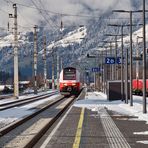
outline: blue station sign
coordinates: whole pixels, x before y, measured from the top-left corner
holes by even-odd
[[[122,59],[121,61],[122,58],[121,57],[117,57],[116,62],[118,64],[122,64]],[[123,58],[123,64],[125,61],[124,56]]]
[[[117,57],[116,62],[117,64],[121,64],[121,57]]]
[[[94,72],[100,72],[101,71],[100,67],[93,67],[91,71]]]
[[[115,64],[115,58],[113,57],[106,57],[105,60],[105,64]]]
[[[121,64],[121,57],[116,57],[118,58],[112,57],[106,57],[105,60],[105,64]],[[122,59],[124,60],[124,58]],[[123,62],[124,62],[125,61],[123,61]]]

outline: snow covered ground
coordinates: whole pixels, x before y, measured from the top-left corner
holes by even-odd
[[[2,111],[0,111],[0,123],[4,123],[8,124],[20,119],[34,112],[35,112],[35,107],[41,104],[42,104],[47,101],[55,99],[58,96],[60,96],[60,94],[55,94],[57,95],[54,95],[46,99],[41,100],[28,104],[30,105],[26,105],[22,106],[13,108]],[[20,99],[24,99],[30,97],[41,95],[48,92],[42,92],[40,93],[38,93],[38,95],[31,94],[22,96],[20,96]],[[11,99],[11,98],[7,99],[0,100],[0,104],[8,102],[14,101],[14,98]],[[48,93],[51,92],[55,92],[53,90],[51,91],[51,89]]]
[[[108,101],[106,95],[100,92],[88,92],[85,98],[85,100],[78,100],[75,104],[75,106],[80,107],[85,107],[93,111],[99,111],[103,106],[103,108],[105,107],[109,109],[110,110],[117,112],[117,115],[123,114],[122,115],[134,116],[137,118],[128,119],[124,119],[127,120],[145,121],[146,121],[146,124],[148,124],[148,113],[144,114],[143,113],[142,97],[140,96],[133,96],[133,102],[134,102],[132,107],[128,104],[123,103],[125,102],[119,101]],[[143,131],[139,132],[135,132],[132,134],[143,135],[148,135],[148,131]],[[148,144],[148,140],[145,140],[141,141],[137,141],[137,143],[139,143]],[[147,109],[148,111],[148,106]]]
[[[130,104],[125,104],[124,101],[108,101],[106,95],[100,92],[87,92],[87,93],[84,99],[82,97],[82,100],[78,100],[74,105],[74,106],[81,107],[85,107],[93,111],[98,111],[98,109],[102,107],[106,107],[110,110],[117,112],[119,114],[120,114],[132,116],[138,117],[131,120],[143,121],[147,121],[145,122],[148,123],[148,113],[144,114],[143,113],[142,97],[140,96],[133,96],[133,105],[131,108]],[[8,123],[13,122],[16,120],[23,118],[23,117],[28,115],[35,111],[35,109],[34,108],[40,104],[44,103],[46,101],[53,99],[59,95],[61,94],[57,94],[57,95],[52,96],[45,100],[43,100],[31,103],[31,104],[23,106],[10,109],[2,111],[0,111],[0,123]],[[10,99],[5,99],[0,101],[0,104],[6,102],[13,101]],[[143,131],[145,132],[136,133],[132,133],[135,134],[148,134],[148,131]],[[21,99],[26,98],[24,97],[34,96],[30,94],[31,95],[25,96],[21,96]],[[144,143],[146,144],[146,140]],[[39,94],[44,94],[42,93],[41,93]],[[147,108],[148,110],[148,107]]]
[[[92,111],[96,111],[101,107],[106,107],[110,110],[117,112],[121,114],[138,117],[134,119],[137,120],[146,121],[148,124],[148,113],[144,114],[143,113],[142,97],[140,96],[133,96],[133,105],[131,108],[130,104],[125,104],[124,101],[108,101],[106,95],[100,92],[87,92],[87,94],[84,99],[80,100],[79,100],[73,105],[75,106],[82,107],[86,107],[92,110]],[[30,104],[31,105],[26,105],[24,106],[6,110],[7,111],[0,111],[0,122],[5,118],[9,119],[12,118],[21,118],[26,115],[31,113],[35,111],[34,110],[30,108],[35,108],[36,106],[45,102],[46,101],[53,99],[59,95],[54,95],[45,100],[35,102]],[[0,104],[12,101],[12,99],[2,99],[4,100],[0,100]],[[35,95],[31,94],[28,94],[30,95],[21,96],[20,99],[21,99],[27,98]],[[46,93],[44,92],[38,94],[41,94],[39,95]],[[49,92],[51,92],[50,90]],[[14,99],[13,100],[14,102]],[[148,107],[147,108],[148,110]]]
[[[100,92],[88,92],[85,98],[85,100],[80,100],[75,103],[75,106],[82,107],[87,107],[87,108],[92,110],[93,111],[98,111],[98,108],[102,107],[106,107],[110,110],[117,112],[120,114],[126,115],[133,116],[137,117],[136,120],[145,121],[146,121],[148,125],[148,113],[144,114],[143,113],[143,101],[141,96],[133,96],[133,106],[130,106],[130,104],[125,104],[124,100],[123,102],[118,100],[119,101],[108,101],[106,95]],[[147,109],[148,111],[148,106]]]
[[[25,95],[19,96],[20,101],[22,99],[26,99],[32,97],[42,95],[47,93],[56,92],[52,90],[50,90],[46,92],[40,92],[37,94],[36,95],[32,93],[28,94],[23,94]],[[12,98],[6,99],[4,99],[0,100],[0,104],[10,102],[12,102],[16,100],[17,101],[13,96]]]

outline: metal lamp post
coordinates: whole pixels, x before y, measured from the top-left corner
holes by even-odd
[[[124,89],[123,76],[123,46],[124,48],[123,41],[123,27],[127,26],[131,26],[130,25],[126,25],[114,24],[108,24],[108,26],[121,27],[121,96],[122,98],[120,99],[124,100]],[[128,95],[127,93],[126,95]],[[132,24],[132,26],[133,26],[133,25]]]
[[[145,11],[145,0],[143,0],[143,10],[132,11],[118,10],[113,10],[113,12],[129,13],[130,15],[130,106],[133,106],[132,88],[132,13],[143,12],[143,113],[144,113],[148,112],[146,110],[146,57],[145,48],[146,50],[145,46],[146,48],[145,37],[145,12],[148,12],[146,9]]]
[[[147,109],[146,102],[147,104],[146,99],[146,37],[145,24],[146,24],[145,19],[145,10],[146,12],[145,7],[145,0],[143,0],[143,113],[147,113]]]
[[[38,93],[37,88],[37,52],[38,54],[37,49],[37,30],[38,26],[36,24],[34,27],[34,60],[33,58],[34,62],[34,65],[33,63],[34,66],[33,65],[34,70],[34,94],[37,94]]]
[[[139,59],[137,59],[136,64],[136,79],[138,82],[139,77]],[[143,37],[137,36],[137,48],[136,54],[137,58],[141,58],[138,56],[140,56],[139,53],[139,40],[138,39],[143,39]],[[138,83],[137,84],[137,89],[138,87]],[[140,60],[141,60],[142,59],[140,59]]]
[[[121,28],[121,96],[122,98],[120,99],[124,100],[124,89],[123,76],[123,26],[126,26],[124,25],[112,24],[108,24],[108,26],[122,27]]]
[[[13,18],[14,20],[14,52],[13,50],[14,54],[14,95],[18,100],[19,96],[19,82],[18,67],[18,35],[17,37],[18,33],[17,20],[17,8],[16,4],[13,4],[14,11],[14,15],[10,14],[9,13],[9,18]]]
[[[118,10],[113,10],[113,12],[114,12],[129,13],[130,15],[130,106],[133,106],[133,102],[132,89],[132,81],[133,77],[132,76],[133,72],[132,68],[133,70],[132,58],[133,56],[132,51],[133,53],[132,46],[132,15],[133,11]]]

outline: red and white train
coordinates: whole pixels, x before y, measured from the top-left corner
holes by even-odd
[[[81,88],[80,76],[80,72],[75,68],[71,67],[67,67],[63,69],[60,74],[59,84],[61,85],[59,85],[60,89],[60,93],[64,95],[68,95],[72,94],[76,95],[80,92]]]

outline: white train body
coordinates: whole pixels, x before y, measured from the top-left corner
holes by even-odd
[[[80,92],[81,88],[80,77],[80,72],[75,68],[71,67],[67,67],[63,69],[60,74],[60,78],[59,80],[60,86],[59,84],[61,94],[67,95],[72,94],[78,94]]]

